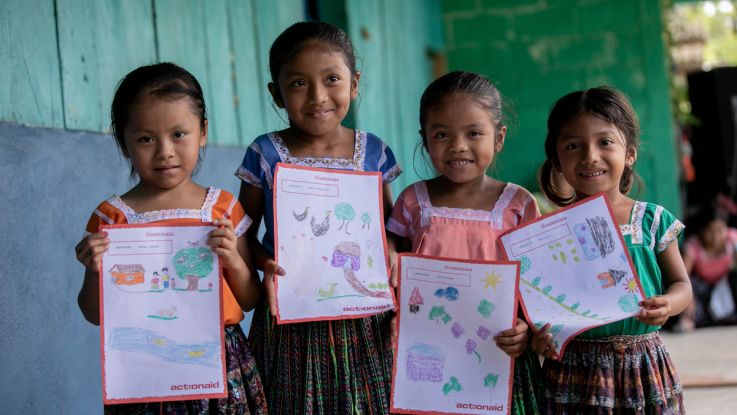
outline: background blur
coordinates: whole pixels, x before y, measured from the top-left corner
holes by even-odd
[[[285,117],[274,108],[267,91],[269,46],[278,33],[296,21],[313,19],[329,21],[345,29],[355,43],[361,74],[360,94],[347,123],[374,132],[391,146],[406,171],[394,184],[395,195],[412,181],[433,176],[418,148],[418,102],[428,82],[451,69],[478,71],[495,81],[506,101],[510,134],[491,174],[536,191],[536,171],[544,157],[543,145],[548,111],[559,97],[571,91],[606,84],[619,88],[629,96],[641,120],[643,143],[635,166],[645,185],[633,197],[658,203],[682,218],[695,206],[718,196],[734,201],[737,190],[737,128],[737,12],[732,1],[701,2],[666,0],[9,0],[0,0],[0,211],[2,215],[0,241],[0,306],[4,312],[0,321],[0,414],[101,413],[99,330],[84,320],[75,303],[84,270],[75,260],[73,248],[83,234],[88,217],[99,202],[132,186],[127,166],[109,134],[109,106],[117,81],[134,67],[159,61],[174,61],[194,73],[205,90],[211,129],[205,162],[196,181],[238,192],[239,181],[233,175],[249,143],[259,134],[285,127]],[[734,328],[728,328],[720,338],[733,339],[737,341]]]

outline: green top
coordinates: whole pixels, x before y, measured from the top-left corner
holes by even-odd
[[[646,297],[664,294],[664,287],[659,266],[657,260],[657,256],[676,240],[685,226],[669,212],[661,206],[652,203],[642,202],[635,202],[628,225],[620,225],[620,229],[643,288]],[[638,335],[657,331],[660,327],[645,324],[633,318],[623,320],[598,327],[582,333],[577,337],[586,338],[595,338],[618,335]]]

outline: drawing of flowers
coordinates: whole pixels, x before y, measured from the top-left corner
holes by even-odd
[[[451,331],[453,335],[456,339],[458,338],[465,333],[465,331],[459,322],[455,322],[451,327]]]
[[[477,343],[472,339],[468,339],[465,345],[466,353],[471,356],[471,352],[475,354],[480,364],[481,358],[480,354],[476,351],[477,345]]]
[[[494,304],[489,301],[484,299],[480,301],[479,305],[477,307],[477,311],[485,318],[489,318],[494,310],[495,310],[495,308]]]
[[[479,326],[479,327],[476,333],[482,340],[487,340],[491,334],[490,330],[484,326]]]

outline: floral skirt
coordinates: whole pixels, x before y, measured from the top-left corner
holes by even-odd
[[[225,326],[225,348],[228,396],[224,398],[196,400],[110,405],[106,405],[104,411],[105,415],[115,415],[119,414],[132,415],[217,415],[264,415],[268,413],[262,385],[248,341],[240,326],[236,325]]]
[[[391,383],[392,354],[390,340],[390,326],[391,312],[364,318],[341,320],[298,323],[278,325],[270,315],[266,301],[262,299],[255,311],[250,333],[252,348],[264,386],[270,413],[287,415],[328,414],[365,414],[380,415],[389,413],[389,398]]]
[[[682,388],[674,366],[665,347],[658,334],[654,333],[634,336],[629,335],[590,339],[574,339],[567,346],[562,363],[547,359],[542,367],[545,384],[544,399],[541,409],[544,413],[561,414],[684,414]]]

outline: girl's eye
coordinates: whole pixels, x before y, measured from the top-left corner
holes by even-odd
[[[291,84],[292,87],[301,87],[306,85],[306,82],[303,80],[300,79],[293,81]]]
[[[148,144],[153,142],[153,137],[143,136],[138,139],[138,141],[139,143],[144,144]]]
[[[612,144],[613,144],[613,140],[609,139],[602,139],[600,143],[603,146],[608,146]]]
[[[187,134],[186,132],[182,131],[178,131],[174,133],[173,136],[176,139],[180,139],[180,140],[184,138]]]
[[[444,139],[448,137],[448,134],[444,132],[438,132],[433,135],[433,138],[438,139]]]
[[[573,150],[577,148],[579,146],[575,143],[569,143],[564,146],[565,151],[566,150]]]
[[[331,83],[334,83],[339,81],[340,79],[341,78],[336,75],[331,75],[328,77],[328,81]]]
[[[469,136],[474,137],[478,137],[482,135],[483,134],[479,131],[471,131],[469,134]]]

